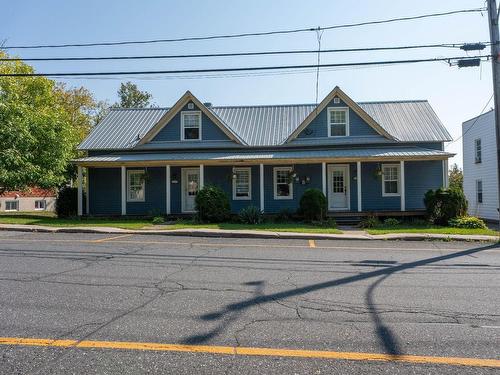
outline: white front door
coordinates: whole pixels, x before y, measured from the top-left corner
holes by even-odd
[[[329,210],[349,210],[349,165],[337,165],[328,165],[328,196]]]
[[[187,213],[191,212],[195,212],[195,198],[199,188],[199,182],[200,172],[199,168],[182,168],[182,179],[181,183],[182,193],[182,211]]]

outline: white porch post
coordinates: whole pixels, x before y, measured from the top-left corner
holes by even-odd
[[[203,189],[204,185],[204,165],[202,164],[200,164],[199,169],[199,177],[200,181],[199,185],[199,189]]]
[[[361,175],[362,177],[361,168],[361,162],[359,161],[358,160],[356,169],[357,171],[357,208],[358,212],[361,212],[362,210],[362,193],[361,188],[362,184]]]
[[[89,215],[89,209],[90,205],[89,200],[89,167],[85,168],[85,198],[86,196],[85,205],[85,212],[88,217]]]
[[[326,167],[326,162],[322,162],[322,191],[326,198],[327,194],[327,184]]]
[[[401,201],[401,211],[405,211],[405,163],[404,161],[400,161],[401,185],[401,191],[400,195]]]
[[[171,214],[171,174],[170,165],[167,165],[166,168],[166,214],[169,215]]]
[[[126,215],[126,167],[122,165],[121,170],[121,215]]]
[[[444,188],[448,188],[449,186],[448,167],[449,169],[448,163],[448,159],[444,160],[443,161],[443,186]]]
[[[260,183],[259,187],[260,207],[261,212],[264,212],[265,207],[264,204],[264,165],[262,164],[260,164],[260,176],[259,183]]]
[[[82,181],[82,167],[78,165],[77,170],[77,190],[78,194],[77,213],[78,216],[82,216],[83,206],[83,200]]]

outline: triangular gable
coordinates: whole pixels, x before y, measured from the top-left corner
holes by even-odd
[[[367,113],[355,102],[337,86],[336,86],[318,105],[290,135],[284,143],[287,143],[293,140],[322,112],[335,97],[339,98],[351,109],[379,134],[394,141],[396,139],[392,136],[384,129]]]
[[[137,145],[142,145],[149,142],[173,119],[175,115],[177,115],[188,102],[192,102],[215,124],[220,128],[220,130],[232,140],[240,144],[245,144],[245,142],[223,123],[220,118],[211,111],[188,90],[169,110],[166,114],[162,116],[159,120],[144,136]]]

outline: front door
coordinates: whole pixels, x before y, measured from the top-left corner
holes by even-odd
[[[349,210],[349,165],[328,165],[328,196],[329,210]]]
[[[182,193],[182,212],[190,213],[195,211],[195,198],[198,191],[199,185],[199,174],[200,172],[198,168],[182,168],[182,179],[181,183]]]

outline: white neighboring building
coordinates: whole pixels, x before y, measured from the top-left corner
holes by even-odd
[[[498,178],[496,148],[496,140],[494,120],[494,111],[492,110],[480,116],[469,120],[462,124],[464,191],[469,203],[469,214],[475,216],[485,219],[498,221],[499,216],[498,211],[499,204],[498,193]]]

